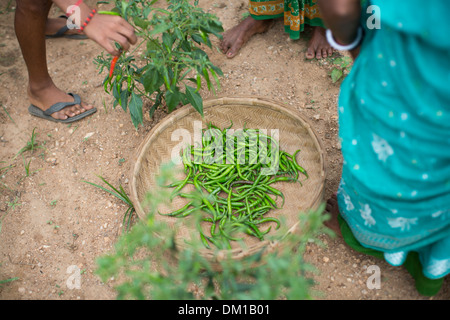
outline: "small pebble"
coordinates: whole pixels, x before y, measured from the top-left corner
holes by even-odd
[[[84,139],[88,139],[89,138],[93,135],[94,135],[94,132],[89,132],[91,133],[87,133],[85,137],[84,138]]]

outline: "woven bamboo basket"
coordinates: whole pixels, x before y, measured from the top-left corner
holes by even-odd
[[[292,153],[298,149],[302,149],[297,156],[297,161],[308,172],[309,178],[302,181],[302,186],[297,183],[277,183],[273,185],[285,194],[285,203],[283,208],[271,211],[265,215],[283,219],[285,225],[284,232],[296,232],[299,224],[298,218],[300,213],[318,208],[323,200],[324,185],[326,175],[324,153],[320,142],[313,129],[308,122],[300,113],[270,99],[250,97],[223,97],[204,101],[204,115],[203,119],[193,107],[185,106],[172,113],[153,128],[137,150],[131,175],[130,194],[137,214],[140,219],[145,219],[148,211],[142,204],[147,192],[157,187],[155,179],[159,173],[162,164],[168,163],[173,159],[174,151],[180,144],[179,133],[189,133],[194,136],[194,123],[199,124],[205,129],[210,122],[222,129],[230,126],[231,120],[235,129],[244,128],[267,129],[268,133],[277,128],[279,135],[280,149]],[[276,249],[282,245],[281,241],[261,240],[247,235],[244,239],[244,246],[240,245],[233,246],[231,250],[218,251],[204,248],[201,254],[213,264],[217,264],[219,260],[226,256],[235,259],[241,259],[262,251],[269,252]],[[176,244],[181,250],[187,246],[185,240],[199,233],[188,224],[179,223],[183,219],[165,216],[156,214],[156,219],[160,219],[176,230]],[[181,207],[186,203],[186,199],[178,197],[173,200],[170,207],[158,208],[162,212],[168,212]],[[278,231],[273,230],[268,234],[273,234]],[[179,164],[181,174],[183,165]]]

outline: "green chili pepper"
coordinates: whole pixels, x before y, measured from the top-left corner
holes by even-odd
[[[200,236],[203,244],[204,244],[206,248],[210,249],[210,247],[206,236],[201,232],[200,231]]]
[[[268,217],[266,218],[261,218],[263,219],[253,221],[254,224],[258,224],[270,222],[275,222],[276,224],[276,229],[279,229],[280,225],[280,221],[277,219],[272,217]]]
[[[229,136],[227,131],[234,125],[222,130],[210,122],[207,128],[217,130],[223,135],[210,140],[204,136],[200,145],[191,145],[180,152],[186,176],[183,180],[168,185],[174,189],[173,195],[192,200],[186,206],[171,213],[175,217],[185,217],[197,210],[203,211],[206,215],[201,217],[203,221],[211,224],[210,229],[211,237],[206,236],[201,230],[200,237],[205,246],[209,248],[211,244],[223,248],[231,248],[231,241],[237,241],[242,239],[235,233],[242,232],[263,240],[264,236],[272,230],[273,224],[263,231],[257,226],[266,223],[276,223],[275,229],[280,228],[280,220],[275,217],[267,216],[268,212],[283,207],[285,200],[284,193],[271,185],[281,182],[298,182],[299,173],[307,175],[305,170],[297,163],[296,159],[299,149],[292,155],[280,149],[276,140],[271,137],[261,133],[257,130],[249,131],[245,128],[240,132],[241,138]],[[199,196],[192,194],[179,192],[186,184],[193,184],[195,189],[203,194],[201,204],[197,208],[193,203]],[[277,171],[270,175],[263,173],[263,169],[268,168],[260,160],[270,157],[272,166],[275,164],[279,166]],[[215,152],[218,146],[222,146],[226,149],[220,155]],[[205,155],[216,161],[203,163]],[[282,198],[281,207],[277,203],[278,197]],[[252,139],[255,131],[258,139]],[[202,129],[203,135],[207,129]]]
[[[127,88],[128,92],[132,92],[132,79],[130,75],[128,75],[127,78]]]
[[[293,163],[297,169],[299,171],[305,175],[307,178],[308,176],[308,175],[305,169],[300,166],[297,162],[296,157],[297,153],[301,151],[299,150],[297,150],[293,155],[293,161],[294,161]]]
[[[193,201],[189,202],[186,205],[179,209],[169,213],[165,214],[163,213],[159,213],[160,215],[171,216],[176,216],[181,214],[193,204]]]
[[[96,13],[106,15],[114,15],[119,16],[121,15],[117,12],[109,11],[99,11]]]
[[[191,176],[193,171],[194,170],[190,169],[188,174],[184,180],[183,183],[179,184],[174,190],[173,189],[172,196],[175,196],[177,192],[184,188],[184,187],[187,183]]]

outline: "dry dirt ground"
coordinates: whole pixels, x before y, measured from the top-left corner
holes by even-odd
[[[1,14],[0,29],[0,168],[8,167],[0,172],[0,213],[1,221],[0,244],[0,280],[19,278],[0,287],[0,299],[78,300],[115,299],[115,293],[111,285],[103,283],[95,274],[97,257],[109,252],[120,235],[125,207],[117,199],[81,181],[101,182],[96,175],[100,174],[113,184],[128,186],[132,155],[151,128],[166,114],[158,111],[153,119],[145,118],[145,127],[135,131],[128,115],[121,108],[113,109],[110,97],[102,89],[103,74],[99,75],[92,60],[103,50],[90,40],[47,40],[47,54],[50,73],[57,85],[65,90],[77,93],[86,101],[94,103],[99,110],[95,115],[69,126],[37,119],[27,113],[28,102],[26,94],[27,72],[14,32],[14,1],[0,0],[0,9],[4,10],[9,1],[11,9]],[[342,161],[337,136],[338,132],[336,106],[340,84],[333,84],[330,77],[332,59],[305,61],[304,56],[307,40],[289,41],[279,20],[267,33],[253,38],[234,59],[229,60],[217,51],[211,52],[211,60],[224,71],[221,95],[255,95],[278,100],[303,113],[311,121],[326,151],[328,172],[325,196],[329,197],[337,189]],[[319,247],[313,243],[308,245],[306,259],[318,268],[316,289],[323,293],[316,299],[410,299],[414,300],[429,299],[419,295],[409,274],[402,268],[394,268],[381,261],[353,252],[339,238],[333,239],[323,236],[326,247]],[[227,30],[235,25],[246,11],[246,0],[201,0],[200,4],[206,11],[217,14]],[[370,274],[366,271],[371,264],[381,267],[381,289],[371,289],[366,285]],[[66,284],[73,264],[83,270],[80,289],[70,289]],[[42,147],[15,158],[17,153],[30,139],[35,128],[36,140]],[[445,286],[434,299],[450,299],[448,278]],[[24,161],[29,164],[29,176],[26,175]],[[59,15],[54,9],[51,16]],[[205,92],[204,98],[211,96]]]

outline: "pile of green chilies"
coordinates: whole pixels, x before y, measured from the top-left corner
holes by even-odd
[[[205,128],[203,131],[201,147],[190,146],[183,149],[181,155],[186,177],[168,186],[173,188],[172,197],[178,196],[189,199],[186,205],[175,211],[163,215],[180,218],[185,217],[200,209],[205,215],[202,220],[211,223],[210,236],[200,230],[200,237],[206,248],[210,248],[210,243],[219,248],[231,248],[231,241],[238,241],[242,239],[236,236],[236,232],[243,232],[262,240],[267,233],[271,230],[272,226],[263,231],[259,227],[266,223],[275,223],[277,230],[280,226],[280,219],[265,216],[270,210],[282,208],[285,200],[283,193],[271,185],[277,182],[300,182],[299,175],[303,175],[307,178],[307,173],[296,161],[297,150],[293,155],[281,150],[276,140],[260,131],[253,129],[241,129],[239,138],[230,137],[227,133],[230,128],[221,129],[209,123],[208,129],[214,129],[214,139],[205,136]],[[195,196],[191,193],[183,193],[182,188],[191,183],[203,196],[200,206],[195,205]],[[279,165],[271,173],[267,175],[268,163]],[[283,199],[280,207],[277,202],[278,198]],[[271,159],[270,162],[263,159]]]

